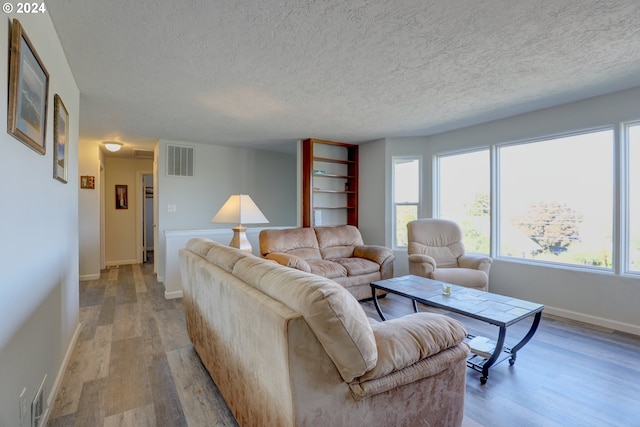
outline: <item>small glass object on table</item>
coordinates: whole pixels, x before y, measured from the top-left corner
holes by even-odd
[[[446,296],[450,296],[451,295],[452,285],[448,283],[442,283],[442,294]]]

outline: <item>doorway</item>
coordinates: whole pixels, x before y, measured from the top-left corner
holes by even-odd
[[[154,260],[154,197],[153,174],[143,174],[142,177],[142,232],[142,263],[152,263]]]

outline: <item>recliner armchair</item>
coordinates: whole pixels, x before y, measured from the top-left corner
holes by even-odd
[[[409,272],[412,274],[454,284],[481,290],[488,291],[489,274],[492,258],[484,255],[466,254],[462,240],[462,231],[456,222],[444,219],[418,219],[408,223],[408,250]]]

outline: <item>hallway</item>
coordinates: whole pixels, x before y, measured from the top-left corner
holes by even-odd
[[[155,280],[152,263],[115,267],[102,271],[100,280],[80,282],[80,313],[82,329],[49,418],[48,426],[136,426],[232,426],[236,424],[215,386],[202,365],[187,336],[181,299],[166,300],[163,295],[164,287]]]

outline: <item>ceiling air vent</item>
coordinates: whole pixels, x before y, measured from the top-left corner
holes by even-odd
[[[134,149],[133,152],[133,156],[134,158],[145,159],[153,159],[154,157],[154,152],[152,151],[146,150],[142,150]]]
[[[166,176],[185,177],[193,177],[194,173],[194,148],[192,147],[173,145],[167,145],[166,158],[167,158],[166,169]]]

